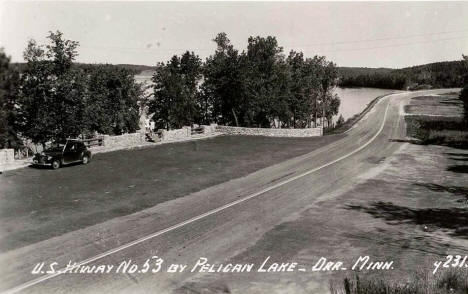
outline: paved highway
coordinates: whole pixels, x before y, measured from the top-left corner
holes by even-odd
[[[401,115],[401,105],[411,97],[427,94],[445,93],[451,90],[444,89],[394,94],[381,99],[370,112],[341,139],[307,154],[258,171],[242,178],[232,180],[186,196],[159,204],[149,209],[23,247],[0,255],[1,272],[0,279],[0,290],[9,293],[19,292],[32,293],[105,293],[109,292],[138,293],[142,292],[163,293],[176,291],[189,292],[188,284],[198,281],[204,281],[207,275],[192,273],[187,269],[183,273],[173,274],[162,271],[157,273],[81,274],[63,273],[31,275],[31,271],[36,264],[43,262],[47,265],[56,261],[56,269],[64,268],[70,260],[81,265],[113,265],[117,267],[123,260],[142,265],[147,259],[156,256],[164,259],[163,268],[172,263],[187,264],[190,269],[200,257],[207,257],[211,263],[226,263],[250,248],[274,227],[290,219],[319,202],[333,197],[352,187],[358,177],[367,171],[369,158],[384,158],[392,155],[402,144],[391,140],[405,138],[404,120]],[[223,279],[228,284],[235,288],[238,277],[225,274],[211,274],[209,279]],[[264,260],[266,256],[260,254],[242,258],[256,263]],[[155,260],[151,260],[151,268],[155,268]],[[289,256],[286,249],[284,253],[285,260]]]

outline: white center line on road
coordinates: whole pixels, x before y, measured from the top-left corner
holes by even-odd
[[[370,140],[353,151],[326,164],[290,178],[250,195],[227,204],[187,220],[164,229],[115,248],[97,255],[89,258],[76,264],[78,266],[82,266],[95,261],[143,242],[179,228],[201,219],[219,212],[258,196],[296,180],[306,176],[340,161],[362,150],[375,140],[382,131],[384,127],[390,102],[388,102],[385,111],[382,123],[378,131]],[[66,268],[64,268],[52,274],[47,274],[38,278],[25,283],[10,289],[2,293],[16,293],[30,287],[58,276],[64,272]]]

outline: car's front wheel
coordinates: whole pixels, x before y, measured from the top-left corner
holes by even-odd
[[[60,161],[58,160],[54,160],[52,163],[52,168],[55,170],[59,168],[60,168]]]
[[[89,158],[86,154],[84,157],[83,155],[82,162],[84,164],[90,163],[89,162]]]

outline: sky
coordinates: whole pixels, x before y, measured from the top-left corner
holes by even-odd
[[[23,62],[22,54],[30,38],[44,45],[48,31],[62,30],[65,38],[80,42],[78,62],[92,63],[133,64],[155,65],[187,50],[193,51],[204,59],[215,51],[215,45],[211,40],[220,32],[226,32],[232,43],[239,50],[246,50],[248,36],[275,36],[286,54],[292,49],[304,52],[305,56],[324,55],[339,66],[382,67],[398,68],[433,62],[461,59],[462,54],[468,55],[468,2],[171,2],[42,2],[0,2],[0,44],[11,57],[13,62]]]

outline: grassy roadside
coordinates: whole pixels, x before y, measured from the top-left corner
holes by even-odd
[[[407,135],[418,140],[422,144],[442,145],[447,146],[464,149],[468,149],[468,130],[460,114],[462,105],[456,101],[458,93],[447,93],[439,97],[435,96],[425,96],[413,98],[410,105],[404,108],[408,114],[412,114],[405,117],[407,128]],[[418,112],[418,108],[424,110]]]
[[[464,149],[468,149],[468,131],[462,129],[464,124],[458,119],[446,117],[446,118],[426,116],[422,115],[417,115],[413,116],[408,116],[405,118],[407,126],[407,135],[419,140],[421,144],[441,145]]]

